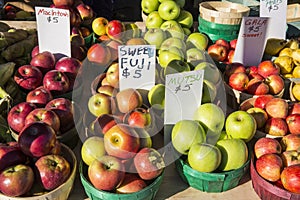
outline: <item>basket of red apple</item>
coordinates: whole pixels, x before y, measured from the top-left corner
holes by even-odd
[[[257,125],[257,129],[256,138],[265,137],[276,137],[280,138],[286,135],[291,134],[300,134],[300,103],[298,102],[292,102],[270,95],[259,95],[259,96],[245,100],[240,106],[240,110],[243,110],[251,114],[255,119]]]
[[[284,93],[285,87],[284,80],[279,73],[279,67],[269,60],[261,62],[258,66],[245,66],[240,63],[232,63],[227,65],[224,74],[224,80],[227,98],[228,105],[234,109],[238,109],[240,104],[247,99],[251,98],[257,95],[264,95],[269,94],[275,97],[282,97]]]
[[[41,122],[35,122],[24,128],[20,134],[18,142],[13,142],[2,144],[0,146],[0,150],[1,154],[0,159],[0,200],[13,200],[28,199],[32,200],[49,199],[67,199],[72,189],[77,169],[77,162],[75,154],[66,146],[58,141],[56,138],[55,132],[51,126]]]
[[[38,95],[33,95],[32,98],[27,98],[27,101],[21,102],[13,106],[8,112],[7,116],[7,120],[12,136],[17,141],[21,132],[24,128],[34,122],[44,122],[52,127],[58,140],[73,149],[78,144],[79,138],[77,128],[81,123],[81,110],[76,103],[66,98],[50,98],[49,93],[43,88],[40,87],[35,90],[39,91]]]
[[[205,192],[221,192],[229,190],[237,186],[249,169],[250,157],[248,144],[252,139],[256,131],[256,124],[254,118],[248,113],[244,111],[234,111],[225,118],[224,113],[218,105],[210,103],[206,103],[199,106],[192,120],[182,120],[177,122],[172,129],[171,134],[172,144],[174,148],[174,152],[179,158],[175,160],[176,168],[182,180],[192,187]]]
[[[287,200],[296,199],[294,200],[300,199],[300,162],[299,158],[300,136],[299,134],[288,134],[280,139],[276,138],[269,138],[265,137],[257,140],[254,146],[254,154],[252,155],[251,162],[250,170],[251,174],[252,184],[255,191],[261,199]]]
[[[14,75],[14,79],[23,93],[24,99],[29,98],[38,98],[40,91],[40,87],[52,98],[61,97],[65,97],[71,100],[73,96],[74,97],[80,97],[82,92],[82,81],[80,78],[76,78],[79,73],[80,73],[82,65],[81,61],[75,58],[51,53],[50,51],[39,52],[39,48],[37,45],[32,51],[30,63],[20,66],[16,71]]]

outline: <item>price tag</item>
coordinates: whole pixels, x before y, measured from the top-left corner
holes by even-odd
[[[65,9],[50,8],[44,7],[35,7],[37,26],[38,40],[39,48],[40,52],[47,51],[52,53],[56,53],[63,54],[70,57],[71,56],[70,33],[70,17],[69,10]]]
[[[202,97],[203,80],[204,74],[204,70],[197,70],[193,71],[179,73],[171,74],[166,75],[165,88],[166,86],[165,97],[164,124],[174,124],[180,120],[185,119],[193,119],[194,111],[200,106]]]
[[[240,29],[235,52],[233,60],[233,62],[238,62],[243,64],[246,66],[257,65],[261,62],[265,47],[266,41],[266,37],[267,29],[269,21],[269,18],[265,17],[243,17]]]
[[[155,45],[121,45],[118,47],[119,69],[119,86],[121,91],[127,88],[143,89],[150,90],[154,86],[155,82],[156,55],[156,49]]]
[[[270,19],[269,25],[268,27],[267,38],[278,38],[285,39],[286,37],[287,21],[286,23],[287,5],[287,0],[261,0],[260,3],[260,17],[269,17]]]

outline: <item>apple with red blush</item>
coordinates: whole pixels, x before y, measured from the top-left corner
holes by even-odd
[[[251,73],[249,74],[248,75],[249,79],[255,79],[264,81],[266,79],[259,74],[257,73]]]
[[[234,40],[230,40],[229,45],[230,45],[230,49],[236,49],[237,39],[232,39]]]
[[[39,46],[37,45],[32,49],[31,54],[31,58],[38,54],[39,52]]]
[[[260,108],[265,109],[266,104],[272,99],[274,98],[274,96],[269,94],[265,94],[267,95],[259,95],[256,99],[255,97],[254,103],[254,107],[256,107]]]
[[[21,102],[12,107],[9,111],[7,116],[7,120],[8,124],[12,130],[18,133],[22,130],[25,125],[25,119],[28,114],[37,107],[36,106],[36,105],[32,103],[26,102]]]
[[[39,87],[35,89],[30,91],[26,96],[26,102],[32,103],[34,104],[38,107],[44,107],[47,103],[53,99],[53,97],[50,91],[42,86],[39,86]]]
[[[145,128],[151,124],[151,115],[149,111],[150,110],[144,109],[146,108],[139,107],[125,114],[124,118],[124,122],[134,127]]]
[[[40,52],[33,57],[31,58],[30,65],[34,66],[40,69],[40,71],[44,74],[48,71],[54,69],[55,64],[56,60],[54,54],[48,51],[43,51],[45,52]]]
[[[55,7],[64,6],[68,6],[69,7],[73,6],[74,2],[74,0],[53,0],[53,4]]]
[[[256,161],[255,166],[257,171],[260,176],[269,181],[274,182],[280,180],[282,169],[283,171],[283,162],[281,158],[278,154],[272,153],[268,153],[270,154],[265,154],[259,157]]]
[[[227,57],[228,63],[233,63],[234,56],[235,50],[231,49],[228,51],[228,53]]]
[[[234,73],[230,75],[228,84],[229,84],[230,87],[239,91],[245,91],[247,87],[247,85],[249,81],[249,79],[246,73],[242,72],[238,72],[240,73]]]
[[[272,117],[268,119],[265,124],[264,131],[266,133],[273,136],[284,136],[288,134],[288,126],[285,120],[281,118],[274,118]]]
[[[55,112],[51,110],[44,108],[37,108],[33,110],[26,116],[25,121],[25,126],[26,126],[34,122],[42,121],[43,122],[51,126],[55,131],[56,132],[58,132],[60,128],[60,123],[59,118]]]
[[[248,83],[246,89],[247,93],[254,95],[264,95],[269,93],[269,87],[263,80],[255,79],[250,79]]]
[[[284,80],[280,77],[282,76],[275,74],[271,74],[273,75],[270,75],[265,78],[265,83],[269,86],[270,92],[269,90],[270,94],[274,95],[278,95],[282,90],[283,92],[284,86]]]
[[[275,74],[279,75],[280,71],[280,68],[276,65],[272,62],[274,61],[269,60],[265,60],[258,64],[258,73],[264,77],[265,78],[269,76],[270,75]]]
[[[37,67],[30,65],[24,65],[20,67],[19,67],[14,75],[14,79],[17,84],[22,88],[26,90],[32,90],[36,88],[41,85],[42,85],[43,75],[41,71]]]
[[[76,9],[80,15],[82,20],[92,19],[94,15],[94,12],[92,8],[88,5],[84,3],[79,3],[76,7]]]
[[[102,43],[95,43],[88,49],[87,54],[87,59],[91,62],[104,66],[106,66],[111,60],[111,52],[109,48],[110,47],[108,47]]]
[[[8,167],[19,164],[25,164],[27,160],[27,156],[22,152],[17,143],[15,145],[11,145],[6,143],[0,143],[0,171],[1,171]]]
[[[287,117],[288,113],[288,105],[287,101],[281,98],[272,98],[266,103],[265,108],[266,111],[270,117],[275,118],[280,118],[285,119]]]
[[[39,121],[40,122],[34,122],[24,127],[20,133],[19,132],[18,142],[19,146],[23,153],[31,157],[36,157],[36,158],[49,154],[49,153],[55,145],[56,141],[56,134],[54,129],[49,125],[43,122]]]
[[[254,151],[256,158],[258,158],[265,154],[271,153],[280,154],[282,153],[282,147],[280,143],[277,139],[273,138],[263,137],[257,140],[254,145]]]
[[[225,70],[225,75],[228,77],[234,73],[236,73],[241,72],[246,73],[246,69],[244,65],[242,63],[234,62],[232,63],[230,63],[226,65]]]
[[[79,72],[82,66],[82,62],[79,59],[71,57],[63,57],[57,61],[55,65],[55,69],[66,74],[70,80],[74,80]]]
[[[291,102],[293,103],[289,104],[289,109],[288,113],[289,115],[292,114],[300,114],[300,102]]]
[[[225,61],[227,59],[228,53],[229,50],[225,46],[218,44],[213,44],[209,46],[207,50],[208,53],[213,60],[219,62]]]
[[[288,115],[285,120],[286,120],[287,126],[288,124],[288,129],[291,134],[300,134],[300,114],[290,114],[292,115]]]
[[[145,181],[135,174],[131,173],[126,173],[123,181],[122,181],[121,185],[116,188],[116,193],[121,194],[128,194],[132,193],[137,192],[147,187],[147,185]]]
[[[300,171],[300,164],[295,164],[297,165],[292,165],[285,168],[283,170],[281,174],[281,180],[284,188],[289,191],[293,193],[295,193],[300,194],[300,186],[299,181],[300,183],[300,175],[299,177]]]
[[[122,21],[115,19],[110,21],[109,21],[106,26],[106,33],[109,38],[116,40],[122,41],[124,33],[122,33],[126,30],[125,27],[124,23]]]
[[[62,72],[54,69],[49,71],[44,75],[43,82],[43,86],[50,91],[53,96],[64,94],[69,91],[70,87],[70,82],[68,76],[63,72]]]
[[[230,43],[226,40],[221,38],[219,39],[218,39],[213,43],[224,46],[224,48],[225,46],[228,52],[230,48]]]
[[[106,44],[107,47],[109,48],[111,56],[111,61],[116,61],[118,58],[118,46],[122,45],[122,42],[115,40],[109,40]]]
[[[286,151],[282,152],[281,156],[283,161],[284,167],[291,166],[291,165],[300,164],[300,151],[298,150],[288,150],[290,151]]]
[[[298,134],[288,134],[284,136],[283,136],[280,142],[282,146],[284,151],[297,150],[299,150],[300,144],[300,135]]]

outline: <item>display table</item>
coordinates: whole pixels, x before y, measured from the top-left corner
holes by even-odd
[[[182,181],[177,172],[175,168],[175,164],[174,163],[166,167],[165,171],[165,175],[161,186],[156,196],[155,200],[163,200],[167,199],[172,200],[178,199],[183,200],[198,199],[221,200],[232,200],[236,199],[251,200],[258,200],[260,199],[253,189],[252,184],[249,173],[244,176],[237,187],[222,193],[209,193],[200,191],[190,187]],[[87,200],[89,199],[85,193],[83,186],[81,184],[79,172],[78,171],[75,181],[73,189],[69,197],[69,200]],[[77,156],[78,161],[80,161],[80,152],[81,144],[80,142],[74,150]]]

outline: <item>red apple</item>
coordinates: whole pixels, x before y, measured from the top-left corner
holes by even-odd
[[[143,148],[138,152],[134,158],[134,164],[137,171],[140,177],[145,180],[151,180],[157,177],[162,173],[165,166],[165,164],[162,156],[160,152],[153,148],[149,148],[145,147],[146,148]]]
[[[275,97],[272,95],[259,95],[254,101],[254,107],[256,107],[260,108],[265,109],[265,105],[272,99]]]
[[[43,74],[44,74],[48,71],[54,69],[55,64],[56,60],[54,54],[48,51],[44,51],[37,54],[33,57],[32,58],[30,62],[30,65],[34,66],[40,69]]]
[[[282,147],[280,143],[277,139],[273,138],[262,137],[264,138],[260,138],[255,142],[254,147],[254,151],[256,158],[258,158],[265,154],[266,154],[270,153],[281,154],[282,150]]]
[[[61,6],[71,6],[69,7],[73,6],[74,2],[74,0],[53,0],[53,3],[56,7]]]
[[[36,106],[36,105],[32,103],[26,102],[22,102],[12,107],[9,111],[7,116],[7,120],[8,124],[12,130],[19,133],[23,128],[25,125],[25,119],[28,114],[37,107]]]
[[[257,73],[251,73],[249,74],[248,75],[249,79],[254,79],[262,80],[266,79]]]
[[[229,52],[230,47],[230,43],[229,42],[225,40],[220,38],[221,39],[217,39],[215,42],[215,44],[218,44],[226,47],[226,48]]]
[[[124,23],[119,20],[111,20],[111,22],[110,20],[106,26],[106,33],[109,37],[110,38],[116,40],[122,40],[123,34],[124,30],[125,32],[125,27]]]
[[[37,45],[32,49],[31,54],[31,58],[32,58],[39,53],[39,46]]]
[[[115,125],[122,122],[122,121],[115,116],[116,115],[107,114],[103,114],[99,116],[93,121],[92,120],[91,126],[92,130],[96,133],[100,133],[104,134],[111,128]]]
[[[249,79],[246,73],[242,72],[238,72],[240,73],[235,73],[230,76],[229,79],[229,86],[230,86],[234,89],[238,90],[239,91],[245,91],[247,87],[247,85],[249,81]]]
[[[88,5],[84,3],[79,3],[76,7],[76,8],[82,19],[83,20],[92,19],[94,15],[93,9]]]
[[[121,185],[117,187],[116,192],[116,193],[121,194],[127,194],[135,192],[137,192],[143,189],[147,186],[146,182],[139,177],[135,174],[130,173],[126,173],[124,179],[121,184]]]
[[[274,98],[270,100],[269,100],[267,104],[265,105],[265,109],[269,116],[275,118],[280,118],[285,119],[287,117],[288,113],[288,104],[286,100],[279,98]]]
[[[270,90],[270,94],[275,95],[279,94],[284,88],[284,80],[280,77],[282,76],[275,74],[274,74],[267,76],[265,79],[265,83],[269,86]]]
[[[29,191],[32,187],[34,182],[34,173],[31,167],[23,164],[17,164],[19,165],[14,165],[7,168],[0,172],[0,190],[3,194],[11,197],[15,197],[23,195]]]
[[[248,66],[246,69],[246,71],[248,75],[253,74],[258,74],[258,67],[256,66]]]
[[[57,61],[55,65],[55,69],[66,74],[70,80],[71,78],[73,81],[76,77],[82,66],[82,62],[79,59],[71,57],[63,57]]]
[[[43,76],[42,72],[36,67],[29,65],[24,65],[20,67],[19,67],[16,72],[14,76],[14,79],[17,84],[22,88],[26,90],[32,90],[36,88],[42,84]]]
[[[288,128],[287,124],[284,119],[280,118],[269,118],[266,123],[264,129],[265,133],[269,134],[273,136],[283,136],[287,134],[288,132]]]
[[[59,131],[60,127],[60,123],[59,118],[55,112],[51,110],[49,110],[45,108],[37,108],[33,110],[26,116],[25,121],[25,126],[26,126],[34,122],[41,121],[51,126],[55,131],[55,132]]]
[[[94,43],[88,50],[87,55],[87,59],[91,62],[93,62],[100,65],[105,66],[111,61],[111,54],[110,50],[107,46],[102,43]]]
[[[283,164],[282,160],[280,156],[274,153],[268,153],[270,154],[265,154],[261,156],[257,159],[255,164],[258,174],[265,179],[272,182],[278,181],[280,178],[281,172],[283,168]]]
[[[283,148],[283,150],[287,151],[294,150],[299,150],[300,144],[300,135],[298,134],[288,134],[284,136],[283,136],[280,142],[281,142],[281,144]]]
[[[50,91],[42,86],[39,87],[29,92],[26,96],[26,102],[32,103],[36,105],[38,107],[44,107],[49,101],[53,99],[53,97]]]
[[[264,95],[268,93],[269,93],[269,87],[266,83],[265,84],[263,80],[256,79],[252,79],[248,82],[246,90],[247,92],[248,93],[254,95]]]
[[[104,136],[104,143],[105,149],[108,155],[114,156],[119,158],[124,159],[132,158],[136,153],[139,149],[140,145],[140,141],[139,136],[132,127],[130,127],[124,124],[116,124],[107,131]]]
[[[69,79],[65,73],[59,71],[54,69],[49,71],[44,75],[43,82],[43,86],[50,91],[53,96],[57,95],[64,94],[70,89],[70,84]]]
[[[231,49],[235,49],[236,48],[237,40],[238,39],[234,39],[229,42],[230,46]]]
[[[142,103],[142,97],[139,91],[135,89],[131,88],[128,88],[121,91],[119,91],[116,95],[116,100],[117,106],[120,112],[125,113],[127,113],[139,107],[141,107]]]
[[[289,106],[289,112],[288,113],[289,115],[294,114],[300,114],[300,102],[292,102]]]
[[[141,108],[137,108],[132,111],[131,111],[125,115],[125,117],[124,122],[129,124],[130,126],[144,128],[150,125],[151,123],[151,115],[147,109],[143,108],[139,107]]]
[[[111,61],[117,61],[118,57],[118,46],[122,45],[123,44],[119,41],[115,40],[113,40],[112,39],[108,41],[106,45],[109,48],[111,56]]]
[[[46,190],[52,190],[58,187],[66,181],[69,177],[71,172],[71,168],[70,164],[63,156],[59,155],[49,154],[51,155],[45,155],[39,158],[35,163],[35,165],[38,171],[39,177],[43,186]]]
[[[227,59],[228,53],[229,50],[225,46],[218,44],[213,44],[208,47],[207,51],[211,58],[215,61],[221,62]]]
[[[113,156],[105,155],[97,159],[96,159],[89,165],[88,170],[88,175],[89,179],[95,188],[99,189],[100,190],[110,191],[115,189],[121,184],[124,179],[125,175],[125,169],[124,165],[121,161],[121,160]]]
[[[0,171],[1,171],[8,167],[19,164],[25,164],[27,160],[27,158],[23,152],[21,150],[18,145],[18,143],[15,144],[17,145],[12,145],[1,143],[0,144]]]
[[[283,161],[284,167],[291,166],[291,165],[300,164],[300,154],[299,150],[288,150],[290,151],[286,151],[282,152],[281,156]]]
[[[34,122],[23,128],[19,135],[18,139],[18,143],[21,149],[24,153],[25,154],[32,157],[40,157],[49,153],[55,145],[56,141],[56,135],[54,129],[49,125],[43,122]]]
[[[229,77],[234,73],[236,73],[241,72],[246,73],[246,69],[244,65],[240,63],[235,62],[233,63],[227,64],[225,68],[225,74],[228,78]]]
[[[283,169],[282,173],[281,174],[281,180],[284,187],[287,190],[294,193],[300,194],[300,183],[299,185],[300,179],[300,164],[296,164],[296,165],[289,166]]]
[[[229,64],[232,63],[233,63],[233,61],[235,50],[231,49],[230,49],[228,53],[227,58]]]
[[[300,114],[291,114],[286,117],[286,122],[288,126],[288,129],[291,134],[300,134]]]
[[[52,100],[46,104],[45,108],[51,110],[55,112],[59,118],[60,122],[60,133],[62,134],[74,127],[74,108],[73,104],[69,99],[65,98],[57,98]]]
[[[258,73],[264,77],[265,78],[269,76],[270,75],[275,74],[279,75],[280,69],[279,67],[274,64],[271,60],[265,60],[267,61],[262,61],[258,66]]]

